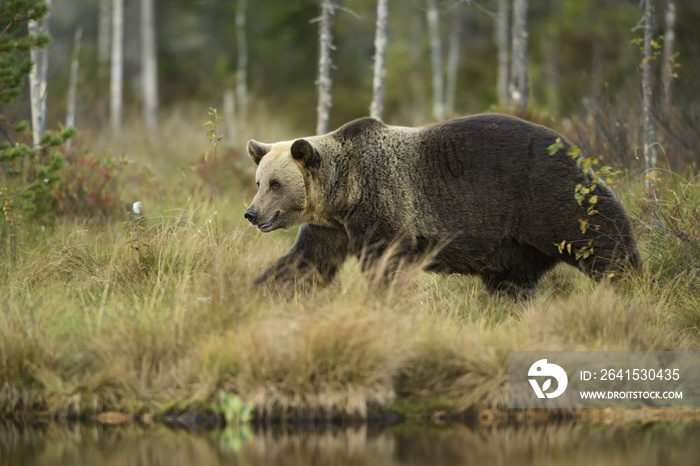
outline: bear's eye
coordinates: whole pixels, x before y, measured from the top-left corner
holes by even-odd
[[[270,189],[276,189],[280,187],[280,183],[277,181],[271,181],[269,187],[270,185]]]

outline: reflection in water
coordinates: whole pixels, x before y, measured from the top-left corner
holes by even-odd
[[[700,425],[667,424],[616,426],[588,426],[573,424],[473,428],[461,425],[446,427],[433,427],[402,425],[387,429],[362,426],[311,431],[275,429],[252,431],[189,432],[185,430],[172,430],[162,426],[105,428],[98,426],[76,425],[66,428],[51,424],[40,428],[29,429],[0,424],[0,465],[155,465],[291,465],[457,465],[461,464],[546,465],[657,465],[697,465],[700,457]]]

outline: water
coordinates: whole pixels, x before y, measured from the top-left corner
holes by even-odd
[[[53,424],[30,429],[0,424],[0,465],[102,465],[106,466],[249,465],[324,465],[433,465],[573,465],[700,465],[700,424],[666,424],[658,423],[653,425],[599,426],[568,424],[534,426],[472,427],[461,425],[442,427],[401,425],[386,429],[363,426],[311,430],[287,429],[202,431],[173,430],[162,426],[107,427],[78,425],[63,427]]]

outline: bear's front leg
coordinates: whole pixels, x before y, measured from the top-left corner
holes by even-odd
[[[309,224],[304,224],[300,229],[295,244],[288,253],[280,258],[267,270],[255,280],[256,285],[270,284],[278,288],[282,288],[298,286],[307,287],[317,284],[324,286],[332,280],[339,268],[347,258],[348,252],[348,237],[344,230]]]

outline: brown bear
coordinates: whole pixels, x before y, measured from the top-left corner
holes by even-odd
[[[591,186],[592,176],[566,154],[571,144],[553,130],[510,116],[495,114],[480,114],[416,128],[391,126],[370,118],[357,119],[328,134],[272,144],[249,141],[246,149],[258,167],[255,179],[259,189],[244,216],[263,233],[302,224],[294,246],[255,281],[282,284],[328,282],[350,254],[360,258],[364,270],[387,251],[403,261],[423,261],[429,271],[478,275],[490,291],[519,292],[531,289],[545,272],[561,261],[571,264],[597,279],[626,267],[639,267],[639,256],[624,207],[602,182],[595,187],[597,213],[589,217],[591,226],[584,234],[579,219],[588,217],[588,202],[579,203],[574,197],[576,185]],[[576,258],[572,249],[556,247],[563,241],[577,249],[590,244],[591,256]],[[560,138],[562,147],[552,156],[547,149]],[[391,274],[393,267],[385,267],[382,273]]]

